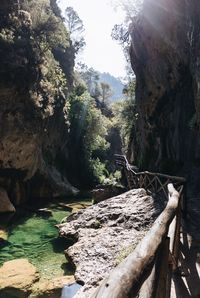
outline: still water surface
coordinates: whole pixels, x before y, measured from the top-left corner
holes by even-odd
[[[60,204],[59,202],[50,202],[45,207],[52,212],[50,216],[46,217],[40,215],[34,212],[29,213],[20,217],[16,215],[9,223],[7,228],[8,234],[8,239],[0,248],[0,266],[6,261],[18,258],[27,258],[31,263],[37,267],[42,278],[49,279],[55,277],[74,273],[73,269],[65,258],[64,251],[69,243],[66,239],[58,237],[58,229],[54,226],[59,223],[60,223],[63,218],[71,214],[72,209],[64,207],[64,204]],[[76,202],[75,204],[72,200],[71,206],[79,204],[79,208],[89,204],[89,201]]]

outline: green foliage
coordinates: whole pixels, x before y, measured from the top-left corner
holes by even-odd
[[[65,11],[65,19],[68,29],[70,33],[71,34],[76,32],[80,33],[84,31],[84,28],[82,20],[79,17],[76,11],[71,7],[67,7]]]
[[[110,99],[108,99],[112,102],[120,100],[124,98],[124,97],[122,93],[124,86],[124,85],[120,78],[115,78],[117,77],[110,75],[112,74],[108,73],[103,72],[105,73],[100,73],[100,76],[99,81],[101,82],[105,82],[110,85],[110,86],[113,91],[113,93]]]
[[[108,141],[108,134],[111,128],[112,123],[111,121],[112,113],[107,106],[106,102],[111,95],[111,89],[109,85],[103,82],[100,85],[99,78],[99,74],[94,69],[83,66],[80,71],[80,76],[82,80],[74,83],[75,87],[72,91],[73,84],[72,71],[74,55],[74,51],[77,52],[78,47],[82,47],[84,41],[79,34],[83,32],[83,24],[76,12],[71,9],[66,10],[66,23],[68,20],[68,27],[73,37],[72,41],[70,40],[69,33],[65,27],[58,7],[55,0],[23,0],[20,6],[21,11],[11,14],[7,20],[8,24],[4,27],[2,26],[0,33],[0,45],[10,51],[3,51],[9,53],[7,61],[2,54],[2,62],[7,65],[10,58],[15,75],[19,71],[19,79],[21,86],[25,87],[28,92],[32,103],[40,119],[47,137],[51,137],[49,128],[54,124],[54,120],[58,118],[58,127],[63,127],[62,135],[67,138],[63,142],[69,149],[69,171],[74,169],[76,177],[78,175],[82,184],[89,185],[96,183],[115,183],[118,178],[108,172],[108,165],[107,161],[110,144]],[[47,164],[54,163],[56,156],[52,155],[53,151],[44,149],[43,155]],[[16,52],[17,61],[13,64],[12,56]],[[63,154],[59,159],[65,162],[68,158]],[[60,165],[66,173],[68,165]],[[69,76],[66,73],[70,67]],[[3,70],[1,76],[5,78]],[[56,115],[61,115],[60,120]],[[64,119],[67,125],[63,125]],[[72,90],[70,94],[68,89]],[[6,80],[10,82],[10,78]],[[26,78],[30,78],[28,82]]]
[[[118,185],[118,186],[122,184],[120,183],[121,177],[121,171],[118,171],[117,169],[117,171],[109,173],[105,176],[103,178],[102,184],[107,185]]]
[[[143,0],[131,1],[133,0],[113,0],[113,5],[115,9],[118,9],[119,7],[124,10],[125,14],[125,16],[124,21],[120,24],[115,24],[113,28],[111,33],[111,37],[118,42],[121,46],[127,63],[126,66],[127,76],[131,78],[133,77],[133,72],[131,66],[130,68],[131,63],[130,58],[130,53],[129,51],[131,43],[130,32],[130,25],[136,23],[140,14],[142,8]]]
[[[32,62],[32,66],[31,69],[34,69],[34,77],[32,81],[32,86],[29,86],[29,92],[33,101],[39,109],[43,118],[47,118],[55,113],[55,108],[63,108],[65,118],[67,118],[68,103],[66,103],[65,96],[67,89],[67,81],[58,61],[56,59],[54,53],[54,49],[60,49],[64,51],[70,46],[70,37],[65,27],[58,7],[55,0],[24,0],[21,5],[20,13],[12,18],[12,22],[15,22],[15,25],[12,25],[18,33],[22,32],[20,38],[15,38],[15,50],[17,45],[20,53],[22,47],[27,48],[28,44],[31,49],[31,60],[28,58],[29,63]],[[18,44],[22,39],[22,35],[26,41],[26,45]]]
[[[112,104],[112,108],[114,116],[113,121],[113,125],[119,129],[122,141],[123,148],[125,152],[127,151],[131,133],[132,133],[133,128],[138,117],[138,114],[136,113],[135,100],[135,82],[133,81],[128,84],[124,89],[124,93],[126,97],[126,99]]]
[[[115,24],[112,30],[111,35],[112,38],[117,41],[123,46],[124,44],[129,43],[129,35],[128,28],[123,24]]]
[[[92,68],[88,68],[85,64],[81,63],[79,63],[77,69],[78,72],[80,76],[85,83],[87,87],[88,91],[90,95],[96,98],[96,94],[98,97],[101,93],[100,87],[98,83],[99,79],[99,73]]]
[[[119,141],[119,145],[116,145],[116,139],[113,140],[112,136],[114,136],[113,132],[112,111],[107,102],[111,94],[111,90],[110,85],[103,82],[99,83],[99,73],[83,64],[79,64],[78,72],[76,72],[76,79],[79,83],[74,90],[70,104],[73,118],[77,114],[80,119],[76,117],[75,122],[70,117],[71,127],[71,135],[73,138],[79,136],[79,149],[82,148],[80,154],[82,158],[81,162],[86,170],[90,181],[96,181],[96,183],[107,184],[117,184],[118,179],[112,172],[115,171],[115,167],[113,163],[113,153],[119,150],[121,144],[118,132],[117,135]],[[73,140],[74,145],[78,140]],[[87,92],[84,91],[86,87]]]
[[[58,46],[62,46],[65,47],[69,46],[69,34],[66,29],[62,21],[62,19],[54,14],[51,4],[49,0],[25,0],[23,4],[22,3],[22,8],[30,13],[31,19],[31,26],[33,38],[33,44],[39,51],[42,56],[47,50],[52,49]],[[57,9],[57,15],[59,11]]]
[[[73,147],[73,152],[71,152],[72,156],[76,152],[77,157],[76,158],[78,171],[81,176],[83,182],[84,180],[88,185],[95,182],[97,183],[101,183],[106,175],[108,175],[105,165],[99,159],[95,152],[99,151],[104,151],[109,148],[109,144],[106,140],[106,136],[108,132],[109,128],[111,124],[110,120],[103,115],[100,110],[96,108],[95,100],[90,95],[88,92],[84,92],[84,93],[80,95],[80,91],[82,87],[77,86],[72,94],[71,93],[70,100],[69,118],[70,126],[70,143]]]
[[[64,21],[63,17],[61,15],[61,11],[57,3],[57,0],[50,0],[50,5],[52,9],[52,10],[55,15],[56,16],[62,20]]]
[[[106,117],[102,115],[101,111],[96,108],[94,99],[86,92],[78,96],[73,94],[70,98],[70,116],[71,130],[75,129],[78,135],[83,134],[85,144],[90,153],[98,148],[107,149],[108,145],[105,139],[106,134],[109,123],[109,121]]]
[[[107,171],[105,163],[101,162],[99,158],[95,158],[97,159],[92,159],[91,162],[92,170],[93,168],[94,177],[96,177],[99,183],[104,184],[106,179],[109,175],[108,170]]]
[[[100,83],[101,89],[100,95],[103,103],[107,102],[108,104],[108,101],[111,97],[113,93],[113,92],[109,84],[105,82],[102,82]]]
[[[100,80],[100,73],[92,68],[88,68],[85,64],[81,63],[79,63],[77,69],[79,75],[85,83],[87,87],[89,93],[92,97],[96,99],[96,101],[102,102],[104,111],[106,109],[106,105],[108,108],[109,101],[110,101],[113,94],[113,91],[110,84],[104,80]],[[107,74],[109,78],[112,77]]]
[[[53,115],[55,108],[60,106],[62,101],[64,101],[64,95],[67,89],[67,82],[65,77],[59,65],[59,63],[55,60],[51,51],[47,51],[40,70],[42,77],[37,87],[37,91],[31,93],[32,98],[38,107],[40,107],[43,112],[43,117],[45,118]],[[67,117],[67,110],[66,105],[64,111],[66,119]]]

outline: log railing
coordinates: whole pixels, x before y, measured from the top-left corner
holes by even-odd
[[[182,200],[181,198],[182,209],[184,214],[182,215],[186,216],[187,209],[186,198],[186,179],[182,177],[166,175],[167,174],[149,172],[147,171],[140,172],[136,172],[136,167],[129,164],[126,158],[126,157],[127,156],[115,154],[117,166],[118,165],[122,167],[123,167],[127,180],[129,189],[140,188],[144,188],[146,191],[154,194],[159,195],[167,200],[168,200],[168,194],[167,185],[171,183],[173,184],[177,191],[181,192]]]
[[[170,298],[172,272],[178,268],[179,252],[182,203],[184,192],[184,187],[185,179],[180,177],[175,177],[161,174],[145,172],[137,173],[133,170],[126,160],[124,159],[127,162],[125,170],[135,177],[132,180],[138,188],[147,186],[148,190],[152,190],[156,193],[162,193],[168,200],[166,207],[154,223],[152,227],[130,255],[115,268],[110,273],[108,277],[104,279],[100,286],[93,295],[92,298],[126,298],[130,297],[151,298]],[[177,187],[177,191],[174,187],[171,179]],[[159,178],[159,180],[153,178],[153,176]],[[157,180],[157,184],[154,182]]]

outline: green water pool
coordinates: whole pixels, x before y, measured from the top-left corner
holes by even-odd
[[[41,278],[50,279],[54,277],[71,274],[75,273],[65,257],[64,252],[68,243],[67,239],[61,238],[58,235],[58,229],[54,226],[59,223],[64,217],[68,216],[72,213],[64,208],[57,202],[47,204],[45,207],[53,213],[48,217],[43,217],[33,212],[12,220],[8,225],[7,229],[8,233],[8,239],[0,249],[0,266],[6,261],[19,258],[26,258],[34,265],[38,268]],[[83,207],[85,202],[82,202]]]

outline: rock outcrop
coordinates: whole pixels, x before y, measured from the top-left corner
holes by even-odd
[[[78,192],[68,182],[66,170],[63,166],[68,156],[67,140],[69,127],[67,116],[67,96],[72,85],[73,75],[74,55],[69,35],[63,23],[60,15],[54,13],[56,2],[48,0],[39,2],[34,0],[28,1],[9,0],[0,2],[0,62],[1,66],[0,73],[0,185],[6,189],[13,203],[17,205],[25,200],[34,192],[34,196],[53,196],[71,194]]]
[[[142,11],[135,19],[130,27],[130,32],[132,40],[131,51],[130,51],[132,67],[136,75],[136,93],[137,119],[130,146],[129,156],[131,161],[146,169],[152,169],[170,173],[175,173],[186,168],[188,169],[194,167],[200,172],[200,137],[199,133],[200,113],[200,92],[199,85],[200,81],[199,62],[200,55],[199,50],[200,39],[199,35],[200,25],[199,17],[200,5],[200,1],[171,0],[167,1],[163,0],[144,0]]]
[[[4,263],[2,267],[0,267],[0,297],[4,298],[9,297],[16,297],[23,298],[28,297],[31,292],[31,288],[34,282],[36,282],[39,278],[39,276],[35,267],[31,264],[29,262],[27,259],[17,259],[15,260],[9,261]]]
[[[0,188],[0,213],[9,212],[15,212],[15,207],[13,205],[10,201],[8,197],[7,193],[4,189]]]
[[[92,293],[99,283],[109,272],[116,265],[131,252],[150,227],[163,208],[163,204],[147,194],[144,189],[139,189],[130,191],[120,195],[106,200],[74,214],[68,218],[66,223],[59,225],[59,231],[61,236],[74,239],[75,243],[66,250],[66,255],[73,263],[76,266],[75,279],[84,283],[84,287],[79,291],[76,297],[88,297]]]
[[[1,268],[0,266],[0,297],[3,298],[13,297],[24,298],[32,297],[45,298],[60,298],[62,290],[65,285],[72,285],[75,281],[74,276],[62,276],[54,278],[51,280],[47,280],[43,279],[39,280],[39,274],[34,266],[26,259],[16,259],[14,260],[5,262]]]

